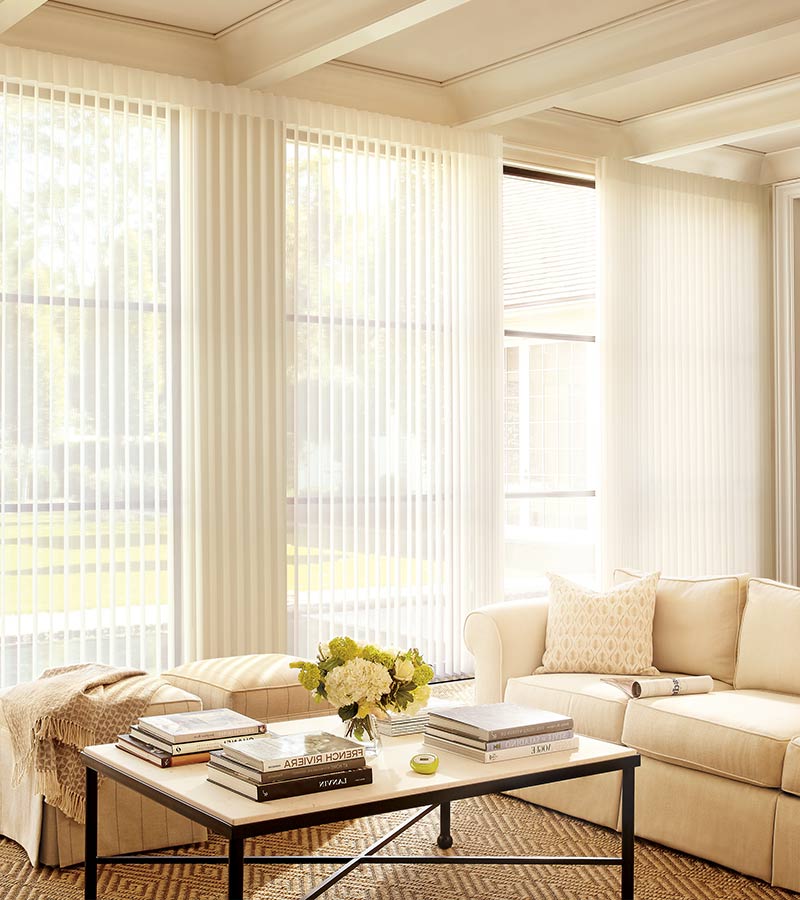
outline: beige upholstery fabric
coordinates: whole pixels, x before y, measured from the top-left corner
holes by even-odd
[[[778,791],[759,787],[643,757],[636,776],[636,832],[638,836],[717,863],[768,881],[772,873],[773,824]]]
[[[760,786],[780,788],[786,748],[793,736],[800,733],[800,697],[761,691],[724,691],[701,695],[689,695],[633,701],[628,705],[621,741],[645,754],[683,767],[704,771]]]
[[[603,676],[583,673],[553,673],[509,679],[504,698],[506,702],[543,709],[570,716],[574,719],[576,731],[594,738],[620,743],[628,698],[618,688],[602,683]]]
[[[758,689],[800,694],[800,666],[798,662],[798,638],[800,634],[800,588],[761,579],[750,579],[740,632],[738,655],[734,685],[738,689]]]
[[[746,598],[749,575],[738,575],[715,578],[686,579],[666,577],[662,575],[658,582],[653,627],[653,664],[657,669],[696,675],[710,674],[716,680],[733,683],[739,623]],[[614,574],[615,583],[625,582],[642,574],[629,569],[617,569]]]
[[[800,798],[800,737],[797,737],[789,743],[786,753],[781,786],[783,791],[796,795]]]
[[[40,795],[34,793],[31,779],[27,779],[19,786],[12,786],[9,766],[0,766],[0,833],[19,843],[26,851],[32,863],[56,866],[72,865],[83,861],[84,828],[46,804]],[[101,825],[99,843],[101,853],[131,852],[184,844],[205,840],[205,829],[107,780],[100,787],[98,801]],[[169,684],[164,684],[157,690],[146,713],[152,715],[197,710],[202,707],[199,699]],[[11,759],[10,739],[7,730],[0,725],[0,759]]]
[[[619,831],[620,807],[621,773],[614,772],[556,783],[507,792],[511,796]]]
[[[774,834],[772,879],[773,885],[795,891],[800,893],[800,798],[781,793],[777,800]]]
[[[508,678],[531,674],[541,664],[545,646],[545,638],[549,604],[545,597],[531,600],[505,602],[479,608],[467,615],[464,628],[464,641],[475,660],[475,702],[480,704],[502,702]]]
[[[652,634],[658,572],[643,578],[630,581],[606,592],[599,593],[583,587],[557,575],[548,575],[550,582],[550,603],[546,634],[546,647],[541,666],[536,669],[536,674],[551,672],[654,674]]]
[[[162,674],[163,678],[174,685],[199,696],[205,709],[226,707],[261,721],[289,720],[330,714],[333,708],[327,703],[318,704],[313,701],[309,692],[299,684],[297,670],[288,667],[295,657],[279,654],[254,654],[245,656],[218,658],[187,663]]]

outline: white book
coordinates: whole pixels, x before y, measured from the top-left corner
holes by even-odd
[[[260,737],[231,744],[223,743],[224,756],[264,772],[295,769],[335,762],[347,759],[361,759],[365,756],[363,746],[354,741],[323,732],[315,732],[278,736]]]
[[[250,735],[214,739],[174,744],[151,735],[139,729],[134,725],[130,729],[130,734],[136,739],[170,753],[175,756],[220,750],[224,743],[243,741],[251,739]]]
[[[569,739],[509,748],[504,750],[485,751],[442,739],[426,734],[424,740],[425,746],[435,749],[454,753],[484,763],[489,763],[513,759],[517,759],[574,750],[579,747],[579,739],[575,737]]]
[[[266,726],[261,722],[226,708],[215,709],[166,715],[141,717],[137,723],[140,730],[173,744],[262,733],[266,732]]]

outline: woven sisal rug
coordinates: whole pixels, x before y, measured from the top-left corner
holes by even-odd
[[[579,867],[465,866],[364,866],[345,878],[325,895],[333,900],[541,900],[618,900],[618,869]],[[578,854],[615,855],[619,853],[619,836],[607,830],[508,797],[496,795],[454,803],[452,829],[456,844],[450,854],[468,855]],[[636,854],[636,900],[798,900],[800,896],[688,856],[637,839]],[[225,868],[217,865],[180,867],[166,866],[106,866],[101,869],[98,895],[107,900],[222,900],[226,895]],[[346,855],[358,853],[410,813],[400,812],[375,818],[289,832],[247,842],[247,854],[295,854]],[[31,868],[24,852],[12,842],[0,838],[0,899],[5,900],[83,900],[83,867],[68,869]],[[323,863],[313,866],[250,866],[246,870],[245,895],[249,900],[286,900],[304,895],[337,867]],[[435,853],[436,816],[420,822],[382,852],[412,855]],[[226,851],[225,841],[215,839],[184,852],[223,855]],[[436,693],[468,699],[469,685],[452,685]]]

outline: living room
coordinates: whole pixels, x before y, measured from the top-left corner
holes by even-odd
[[[795,0],[336,0],[0,0],[0,898],[339,898],[788,899],[800,894],[800,394],[797,389],[800,258],[800,7]]]

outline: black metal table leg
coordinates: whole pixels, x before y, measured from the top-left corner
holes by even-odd
[[[623,769],[622,778],[622,852],[621,881],[621,900],[634,900],[634,832],[635,770],[632,766]]]
[[[436,842],[441,849],[450,849],[453,845],[453,839],[451,833],[451,806],[449,802],[445,802],[440,805],[440,832]]]
[[[90,768],[86,768],[86,813],[85,836],[85,851],[84,896],[85,900],[97,900],[97,841],[98,819],[98,773]]]
[[[244,900],[243,896],[244,866],[244,838],[231,836],[229,840],[228,869],[228,900]]]

